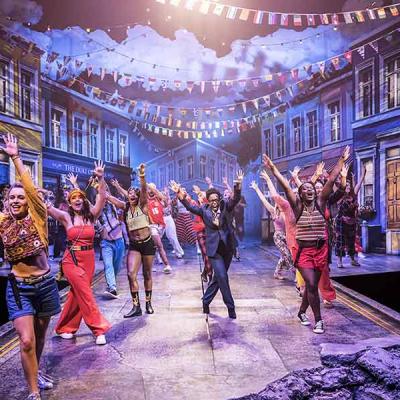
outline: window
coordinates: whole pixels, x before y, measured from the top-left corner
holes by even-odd
[[[184,180],[184,160],[182,159],[178,161],[178,172],[179,182],[180,182]]]
[[[194,176],[194,160],[193,156],[189,156],[188,158],[187,156],[187,163],[188,179],[192,179]]]
[[[335,142],[339,140],[340,140],[340,103],[339,101],[335,101],[335,102],[328,104],[327,109],[328,107],[328,114],[330,130],[330,138],[331,142]]]
[[[362,118],[367,117],[373,114],[373,70],[371,66],[364,69],[359,72],[359,94],[358,92],[359,97],[358,101],[359,107],[359,116]]]
[[[168,165],[168,182],[174,179],[173,172],[173,165],[174,164],[170,163]]]
[[[100,152],[98,151],[99,147],[99,126],[97,122],[91,121],[89,125],[89,139],[88,141],[89,149],[88,153],[89,157],[97,159],[99,156]]]
[[[21,72],[21,119],[32,120],[33,118],[32,112],[34,97],[34,74],[26,70],[22,69]]]
[[[271,129],[266,129],[264,130],[265,144],[265,153],[269,158],[273,157],[273,152],[272,154],[273,146],[272,138]]]
[[[301,151],[301,118],[299,117],[295,117],[297,118],[292,119],[293,140],[293,149],[295,153],[297,153]]]
[[[314,148],[318,146],[318,130],[317,111],[315,110],[312,111],[307,113],[306,116],[306,130],[308,138],[308,148],[310,149]]]
[[[105,143],[106,147],[105,152],[105,158],[107,162],[114,162],[116,161],[116,157],[115,134],[115,130],[110,128],[106,128]]]
[[[216,164],[215,160],[211,159],[210,161],[209,168],[209,176],[212,182],[213,181],[215,180],[215,162]]]
[[[385,66],[385,82],[387,109],[390,109],[395,107],[400,106],[400,55],[396,58],[386,61]]]
[[[201,178],[205,178],[206,176],[206,156],[202,155],[200,157],[200,176]]]
[[[8,104],[8,102],[10,98],[10,82],[9,69],[9,65],[7,62],[0,60],[0,112],[7,112]]]
[[[362,160],[362,164],[366,169],[366,175],[364,180],[362,189],[361,194],[361,201],[362,205],[374,207],[374,177],[373,158]]]
[[[224,177],[228,177],[227,176],[226,170],[227,166],[225,161],[221,161],[220,164],[220,171],[221,175],[220,179],[222,180]]]
[[[164,190],[163,189],[166,185],[166,169],[163,167],[162,166],[159,170],[159,175],[160,179],[159,182],[159,186],[160,190]]]
[[[120,133],[119,136],[119,164],[124,166],[128,166],[129,164],[129,158],[128,137],[126,134]]]
[[[74,120],[73,141],[72,145],[73,151],[73,153],[83,155],[83,147],[84,125],[84,121],[81,117],[74,116]]]
[[[49,146],[56,149],[61,149],[61,142],[62,134],[65,133],[65,113],[60,110],[55,108],[51,108],[51,128]]]
[[[285,156],[286,153],[285,148],[285,139],[284,124],[280,124],[275,127],[276,133],[276,140],[277,148],[276,146],[277,156],[278,158],[281,157]]]
[[[155,170],[152,170],[150,173],[150,179],[151,183],[154,183],[155,185],[156,178],[156,174]]]
[[[228,182],[233,182],[234,178],[234,167],[232,163],[229,164],[228,177]]]

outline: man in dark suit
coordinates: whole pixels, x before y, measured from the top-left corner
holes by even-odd
[[[200,207],[189,203],[186,198],[186,194],[175,181],[171,181],[171,189],[177,193],[179,198],[186,209],[202,218],[206,227],[206,250],[213,269],[213,277],[203,297],[203,312],[209,315],[209,305],[217,293],[220,288],[224,303],[225,303],[228,309],[229,318],[235,319],[236,315],[234,302],[229,284],[228,271],[231,263],[235,248],[234,236],[232,222],[232,215],[234,208],[240,200],[241,196],[241,185],[243,178],[242,172],[239,172],[235,181],[233,198],[224,201],[221,194],[216,188],[211,188],[206,192],[206,196],[208,203]]]

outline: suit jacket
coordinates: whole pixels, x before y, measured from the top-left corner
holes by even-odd
[[[222,240],[229,251],[234,252],[234,236],[232,223],[234,207],[237,205],[241,197],[241,193],[240,186],[235,185],[233,198],[227,201],[221,200],[220,205],[220,209],[219,226],[216,226],[213,222],[213,215],[209,203],[200,207],[189,203],[186,198],[181,201],[185,208],[192,213],[201,217],[206,227],[206,248],[207,256],[212,257],[216,254],[220,240]]]

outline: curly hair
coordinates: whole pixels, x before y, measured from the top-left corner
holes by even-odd
[[[213,194],[217,194],[220,200],[222,196],[220,192],[215,188],[211,188],[206,191],[206,197],[208,201],[209,199],[209,197]]]

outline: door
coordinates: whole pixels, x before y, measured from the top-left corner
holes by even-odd
[[[395,160],[387,162],[387,205],[388,227],[390,229],[400,229],[400,160]]]

